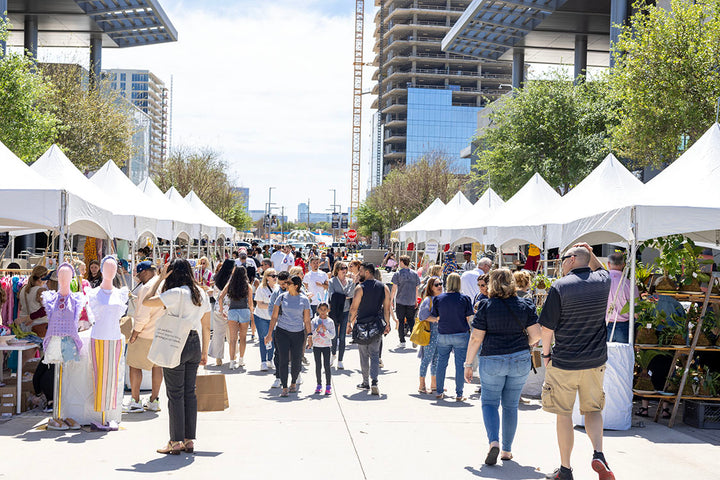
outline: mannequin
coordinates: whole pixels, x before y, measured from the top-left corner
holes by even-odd
[[[62,383],[63,365],[64,363],[78,360],[82,343],[77,333],[78,329],[78,322],[85,303],[85,297],[81,294],[71,292],[70,285],[75,272],[73,267],[68,263],[64,263],[59,266],[57,271],[58,283],[58,291],[42,291],[42,302],[48,316],[48,329],[43,343],[45,354],[42,362],[49,364],[55,364],[54,380],[53,409],[53,418],[48,421],[47,428],[53,430],[79,429],[80,425],[74,420],[70,418],[62,419],[62,395],[59,387]]]
[[[117,259],[113,256],[107,256],[101,261],[102,281],[99,287],[93,289],[88,293],[90,309],[95,321],[91,333],[91,354],[93,363],[95,396],[94,406],[95,412],[102,412],[102,425],[95,425],[99,428],[103,426],[112,430],[118,429],[114,421],[108,426],[105,421],[105,413],[109,410],[117,408],[118,399],[118,384],[120,359],[123,349],[123,338],[120,329],[120,320],[127,307],[128,295],[128,288],[124,287],[120,289],[113,287],[113,281],[117,273],[118,267]]]

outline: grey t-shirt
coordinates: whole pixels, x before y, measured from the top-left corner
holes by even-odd
[[[310,301],[305,295],[301,294],[293,296],[288,292],[284,292],[278,296],[274,304],[281,307],[281,313],[278,319],[278,327],[290,332],[299,332],[304,330],[304,310],[310,310]]]
[[[401,268],[393,275],[392,280],[393,285],[397,286],[397,293],[395,302],[400,305],[415,306],[417,305],[417,288],[420,283],[420,280],[416,272],[408,268]]]

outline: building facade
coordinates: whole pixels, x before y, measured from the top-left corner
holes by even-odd
[[[373,104],[380,120],[379,134],[373,133],[375,166],[379,165],[378,157],[382,157],[382,177],[394,166],[417,161],[425,154],[438,153],[457,165],[460,173],[468,173],[470,165],[469,161],[461,159],[460,151],[467,146],[475,132],[477,113],[487,103],[510,91],[511,65],[506,62],[480,61],[476,58],[443,52],[441,48],[442,40],[470,4],[471,0],[375,0],[375,5],[379,8],[375,17],[375,64],[378,68],[374,75],[376,82],[374,93],[378,95]]]
[[[331,222],[332,218],[332,214],[330,212],[320,213],[315,213],[309,212],[309,207],[307,203],[298,203],[297,223],[306,223]]]
[[[115,90],[150,117],[151,125],[150,154],[150,166],[151,170],[162,164],[168,153],[169,123],[169,91],[164,82],[151,72],[147,70],[123,69],[103,70],[104,77],[109,80],[110,87]]]
[[[238,200],[243,204],[246,212],[249,212],[249,199],[250,189],[247,187],[233,187],[232,189],[234,193],[238,196]]]

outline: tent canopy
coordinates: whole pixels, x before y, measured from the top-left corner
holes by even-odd
[[[113,197],[109,197],[77,169],[57,145],[52,145],[41,157],[32,164],[30,168],[45,178],[56,187],[63,189],[73,194],[67,208],[68,222],[68,231],[72,233],[97,237],[114,237],[131,240],[133,232],[133,217],[128,215],[120,215],[121,208]]]
[[[462,192],[458,191],[448,202],[448,203],[438,210],[424,222],[421,228],[418,232],[418,241],[432,241],[443,242],[443,231],[452,228],[453,224],[459,218],[466,214],[473,205]]]
[[[236,229],[224,221],[218,216],[208,207],[201,200],[194,191],[191,191],[186,195],[185,199],[196,211],[200,213],[207,223],[212,226],[217,228],[217,232],[216,237],[223,236],[227,238],[233,238]]]
[[[513,247],[524,244],[531,243],[542,247],[544,236],[542,226],[527,224],[537,222],[537,218],[546,216],[547,212],[554,211],[561,197],[544,179],[539,173],[535,173],[526,184],[511,197],[502,207],[498,208],[488,221],[489,227],[485,242],[495,244],[496,246]]]
[[[174,239],[183,235],[187,239],[196,238],[200,238],[200,227],[201,221],[190,209],[182,208],[167,198],[152,180],[148,176],[137,187],[155,202],[160,209],[167,213],[168,219],[158,221],[158,236],[165,239]]]
[[[435,212],[441,209],[445,205],[439,198],[435,198],[435,200],[422,212],[412,220],[395,231],[397,238],[401,241],[409,241],[413,240],[417,241],[417,234],[418,230],[428,218],[434,216]]]
[[[456,244],[477,242],[483,244],[488,219],[493,215],[493,213],[505,203],[492,188],[488,188],[472,207],[468,209],[461,215],[457,219],[453,226],[443,231],[443,237],[444,243]]]
[[[32,169],[0,142],[0,190],[0,230],[4,231],[34,229],[51,230],[58,230],[60,222],[60,216],[62,189],[55,186]]]
[[[93,183],[103,191],[106,196],[123,200],[117,203],[122,210],[116,213],[131,215],[135,216],[134,232],[131,240],[136,240],[144,233],[148,232],[155,235],[157,231],[157,223],[159,219],[166,218],[166,214],[159,209],[154,202],[137,187],[117,166],[111,159],[99,169],[90,179]]]

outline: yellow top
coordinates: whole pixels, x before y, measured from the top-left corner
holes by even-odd
[[[530,244],[528,252],[528,256],[539,256],[540,254],[540,249],[536,246],[532,244]]]

